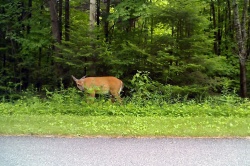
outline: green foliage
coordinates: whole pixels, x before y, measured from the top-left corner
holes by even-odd
[[[106,13],[106,6],[101,2],[101,13],[99,25],[93,30],[89,31],[89,13],[87,9],[88,1],[72,0],[70,6],[70,41],[65,41],[64,15],[62,19],[62,42],[55,45],[51,35],[51,23],[49,10],[47,4],[39,0],[32,0],[32,7],[25,1],[21,2],[17,0],[5,1],[0,4],[0,56],[1,60],[0,69],[0,95],[1,99],[0,108],[0,114],[8,116],[17,115],[51,115],[104,116],[126,116],[147,117],[151,116],[185,118],[191,117],[240,118],[249,118],[249,101],[240,99],[237,95],[239,87],[239,63],[235,52],[236,44],[232,27],[232,8],[226,3],[213,3],[213,1],[199,1],[195,0],[179,1],[174,0],[162,1],[129,0],[123,1],[111,1],[110,14]],[[131,96],[125,96],[122,105],[117,103],[111,104],[108,97],[99,97],[88,104],[84,93],[78,91],[74,88],[67,88],[72,86],[71,74],[79,77],[87,74],[88,76],[113,75],[122,79],[126,86],[131,92]],[[134,124],[135,131],[144,130],[142,123]],[[179,125],[174,125],[173,128],[178,128]],[[215,7],[214,12],[211,5]],[[229,126],[234,124],[228,122]],[[246,81],[250,80],[249,75]]]
[[[51,48],[50,22],[49,13],[45,12],[43,4],[40,1],[32,0],[32,6],[29,6],[27,2],[22,2],[14,0],[15,1],[6,1],[0,4],[0,42],[0,47],[4,47],[0,54],[2,62],[1,60],[0,72],[3,76],[0,82],[1,86],[0,91],[1,92],[0,96],[10,100],[20,98],[22,91],[34,85],[40,89],[42,85],[49,82],[53,83],[56,82],[51,80],[55,78],[51,74],[53,71],[53,66],[51,66],[51,57],[48,53]]]
[[[116,6],[115,5],[114,12],[109,16],[109,20],[111,21],[115,21],[116,22],[120,20],[125,21],[127,21],[134,18],[141,17],[147,17],[150,15],[149,8],[150,4],[144,0],[136,0],[138,1],[132,0],[125,0],[127,1],[123,1]]]
[[[146,100],[151,98],[152,91],[151,93],[149,89],[153,86],[152,83],[151,79],[149,77],[149,72],[145,71],[144,72],[140,71],[136,71],[138,72],[134,75],[132,80],[131,81],[132,87],[135,88],[131,90],[136,92],[133,94],[134,99],[144,99]]]
[[[169,84],[165,85],[161,84],[158,82],[152,80],[149,76],[150,73],[146,71],[137,71],[137,72],[133,77],[131,81],[131,89],[133,96],[133,100],[139,101],[143,103],[147,102],[147,100],[152,100],[156,103],[160,103],[164,102],[173,103],[183,101],[187,101],[187,99],[194,98],[203,98],[207,96],[207,91],[208,93],[207,87],[203,87],[198,85],[184,86],[174,86]]]
[[[133,95],[134,98],[146,99],[172,102],[177,98],[183,100],[187,98],[199,98],[203,96],[223,93],[223,88],[227,82],[229,92],[239,89],[239,69],[238,60],[235,54],[236,43],[233,38],[232,18],[230,5],[225,5],[229,2],[217,3],[193,0],[183,1],[149,1],[141,0],[111,1],[110,13],[107,13],[106,6],[101,0],[99,25],[90,31],[89,26],[89,20],[88,1],[70,0],[70,41],[65,41],[65,29],[64,10],[61,19],[61,42],[56,44],[51,35],[51,22],[50,14],[47,4],[39,0],[32,0],[32,7],[25,1],[4,1],[0,5],[0,53],[2,61],[0,67],[0,74],[3,76],[0,81],[0,96],[10,100],[16,100],[20,98],[22,92],[33,86],[39,91],[45,88],[52,92],[60,86],[60,79],[66,88],[72,86],[72,81],[70,75],[74,74],[78,77],[85,75],[92,76],[112,75],[121,78],[131,90],[136,91]],[[145,80],[142,73],[138,75],[137,71],[147,71],[151,74]],[[216,5],[215,15],[212,15],[212,5]],[[158,94],[163,94],[160,98]]]
[[[171,102],[164,101],[164,96],[141,92],[144,96],[140,96],[136,95],[129,99],[125,98],[122,104],[116,103],[111,103],[110,99],[100,98],[95,99],[90,104],[81,93],[74,88],[66,90],[62,89],[55,92],[46,91],[46,98],[42,98],[33,95],[28,98],[28,95],[14,102],[0,102],[0,114],[3,115],[44,115],[67,115],[90,116],[132,116],[141,117],[156,116],[179,117],[242,117],[246,118],[250,116],[250,105],[248,100],[243,100],[234,95],[226,94],[220,97],[208,98],[202,101],[190,100],[183,101],[177,98]],[[139,83],[144,84],[147,77],[139,78]],[[147,95],[149,95],[149,99]]]

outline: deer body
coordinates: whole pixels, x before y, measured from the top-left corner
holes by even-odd
[[[123,88],[123,82],[119,79],[115,77],[111,76],[101,77],[83,77],[80,79],[76,79],[73,75],[72,77],[75,82],[76,82],[77,86],[81,91],[85,91],[87,93],[92,97],[95,97],[95,94],[106,94],[110,93],[112,96],[112,103],[116,99],[120,101],[121,101],[120,94]]]

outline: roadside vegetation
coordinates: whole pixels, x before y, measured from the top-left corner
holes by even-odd
[[[15,134],[94,136],[209,136],[250,136],[250,105],[248,92],[250,87],[249,80],[250,62],[248,57],[250,48],[250,20],[246,18],[250,13],[248,1],[221,1],[187,0],[183,1],[169,0],[107,0],[103,1],[89,0],[51,0],[47,1],[35,0],[23,1],[17,0],[5,1],[0,2],[0,135]],[[82,92],[78,91],[72,79],[73,74],[77,79],[86,76],[114,76],[122,80],[125,85],[122,104],[118,103],[112,104],[109,100],[109,96],[98,96],[92,103],[87,103],[87,98]]]
[[[131,96],[123,98],[122,104],[118,103],[111,103],[108,96],[100,96],[90,103],[86,102],[86,96],[75,88],[62,89],[52,92],[44,90],[44,95],[38,95],[33,91],[25,91],[20,99],[11,101],[7,101],[3,98],[0,104],[0,134],[5,135],[52,135],[75,136],[113,136],[117,137],[122,136],[177,136],[186,137],[190,136],[203,137],[243,137],[250,136],[250,103],[248,99],[243,99],[232,93],[229,94],[226,90],[220,96],[196,98],[192,99],[185,96],[180,96],[172,94],[161,94],[157,91],[151,92],[149,85],[153,86],[153,82],[148,82],[148,77],[138,77],[134,82],[135,89]],[[143,86],[138,85],[143,84]]]
[[[230,95],[215,97],[210,97],[200,101],[180,98],[176,99],[164,100],[164,97],[161,96],[149,99],[143,99],[137,96],[124,98],[122,103],[111,103],[108,96],[106,97],[98,97],[92,102],[87,102],[83,93],[74,88],[70,89],[52,92],[47,92],[46,97],[42,98],[35,95],[31,95],[24,96],[16,101],[9,102],[3,101],[0,104],[0,111],[1,115],[65,115],[88,116],[126,116],[145,117],[150,116],[185,117],[206,117],[210,116],[215,117],[233,117],[246,118],[250,116],[250,102],[246,99],[242,99],[236,96]]]

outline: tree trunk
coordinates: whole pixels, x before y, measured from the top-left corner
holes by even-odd
[[[217,0],[218,7],[217,8],[217,15],[218,13],[217,20],[218,18],[217,23],[218,23],[217,25],[218,29],[217,27],[217,34],[216,39],[217,41],[216,40],[217,44],[217,55],[220,55],[221,53],[221,46],[222,34],[223,24],[222,26],[223,20],[223,14],[221,14],[221,7],[220,7],[221,5],[220,0]]]
[[[95,45],[94,41],[96,40],[96,35],[94,35],[94,31],[96,22],[96,17],[97,11],[96,4],[96,0],[90,0],[90,12],[89,16],[90,24],[90,35],[91,41],[90,45],[92,46],[92,51],[93,49],[92,54],[93,52],[91,59],[92,63],[90,67],[91,72],[90,70],[91,75],[96,75],[97,68],[96,67],[97,56],[95,52]]]
[[[97,1],[96,4],[96,21],[98,27],[100,24],[100,14],[101,16],[100,7],[100,0],[95,0]]]
[[[217,56],[218,54],[218,50],[217,35],[217,30],[216,32],[217,27],[216,14],[214,1],[212,0],[211,3],[211,14],[213,23],[214,35],[214,52]]]
[[[226,35],[233,36],[231,34],[233,27],[232,21],[233,22],[231,17],[232,15],[231,9],[232,11],[231,6],[231,1],[229,0],[227,0],[227,13],[226,18],[227,16],[228,22],[227,27],[225,31],[226,31]]]
[[[90,24],[90,31],[93,31],[95,26],[96,18],[96,0],[90,0],[90,12],[89,16]]]
[[[241,90],[240,88],[241,93],[241,97],[245,98],[246,96],[247,98],[247,86],[246,71],[246,60],[240,60],[240,86]]]
[[[31,9],[32,11],[31,7],[32,9],[32,0],[28,0],[28,6],[29,10],[28,14],[28,18],[29,20],[32,16]],[[31,29],[30,25],[28,25],[27,28],[27,34],[29,34]]]
[[[48,3],[49,1],[49,6],[51,21],[52,28],[52,32],[53,38],[54,38],[56,42],[60,43],[61,42],[60,33],[59,24],[56,5],[56,0],[49,0]]]
[[[57,47],[56,43],[61,43],[61,36],[59,23],[57,7],[57,0],[49,0],[48,3],[49,3],[49,7],[51,20],[52,32],[52,36],[54,40],[54,43],[52,44],[52,48],[54,52],[55,57],[60,57],[60,51],[59,47]],[[62,67],[58,62],[54,61],[52,61],[52,65],[54,65],[54,78],[58,83],[59,85],[59,79],[62,75]]]
[[[59,28],[60,42],[62,39],[62,22],[63,8],[63,0],[59,0],[58,3],[58,22]]]
[[[70,7],[69,0],[65,0],[65,41],[69,41],[70,31],[69,33],[70,29],[70,22],[69,24],[70,16]]]
[[[238,54],[240,66],[240,84],[241,96],[242,98],[246,98],[247,96],[247,91],[246,72],[246,68],[247,50],[246,46],[247,42],[247,38],[246,27],[247,17],[248,0],[244,0],[244,6],[242,16],[242,21],[240,24],[239,14],[238,5],[236,2],[236,0],[233,0],[232,5],[233,3],[234,19],[236,34],[236,38],[238,46]]]
[[[109,21],[107,19],[110,12],[110,0],[107,0],[106,13],[105,12],[106,16],[104,27],[105,39],[106,42],[110,42],[109,39]]]
[[[247,42],[247,55],[249,55],[250,53],[250,38],[248,37]],[[248,27],[247,36],[248,36],[250,36],[250,22],[248,19]],[[249,2],[249,7],[250,5],[250,0]]]
[[[153,44],[153,40],[154,26],[154,18],[152,15],[150,18],[150,43]],[[152,4],[152,0],[150,0],[151,5]],[[152,48],[152,47],[151,46],[151,48]]]

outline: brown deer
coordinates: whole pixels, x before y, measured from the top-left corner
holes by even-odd
[[[75,81],[78,88],[82,91],[84,91],[90,95],[91,97],[95,97],[95,94],[106,94],[110,93],[112,96],[111,101],[114,102],[116,98],[120,103],[121,102],[120,93],[122,91],[123,87],[124,86],[122,81],[121,80],[117,78],[112,76],[98,77],[87,77],[85,76],[80,79],[77,79],[72,75],[73,80]]]

